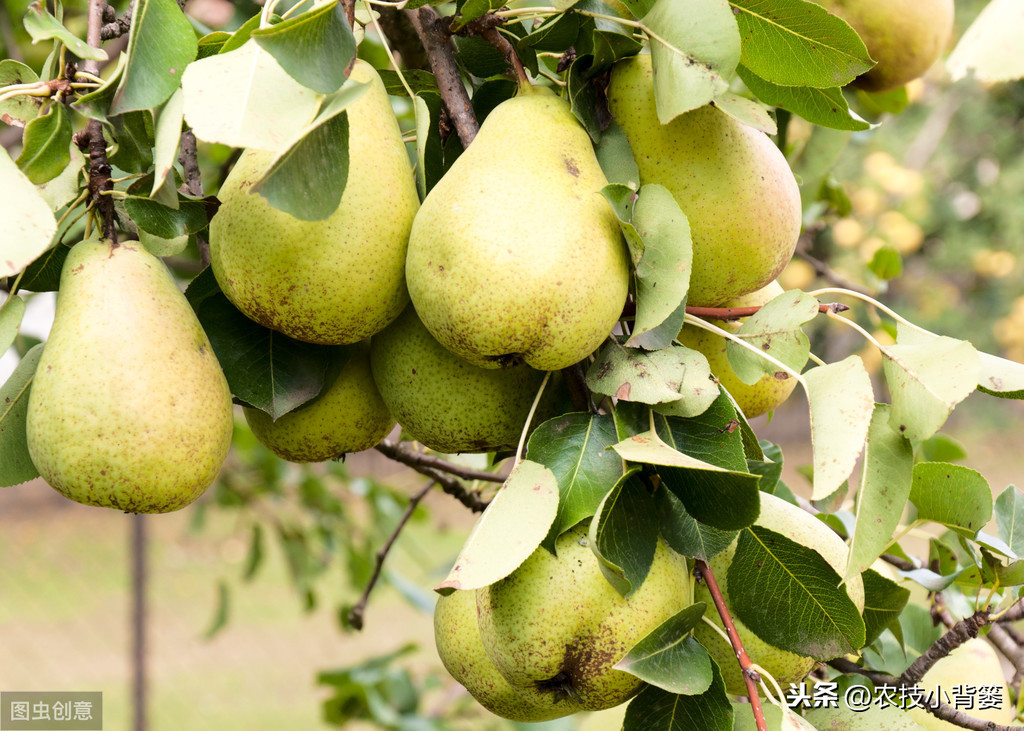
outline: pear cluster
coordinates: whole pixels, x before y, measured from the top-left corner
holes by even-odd
[[[457,591],[439,598],[434,615],[435,638],[440,658],[448,671],[489,711],[514,721],[540,722],[584,711],[600,711],[626,702],[642,688],[640,679],[613,667],[631,647],[657,627],[689,605],[690,579],[687,561],[662,543],[657,546],[648,576],[630,597],[622,597],[606,579],[587,540],[589,521],[585,521],[558,537],[553,554],[541,546],[510,576],[482,589]]]

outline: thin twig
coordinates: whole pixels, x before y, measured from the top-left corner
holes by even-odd
[[[491,472],[462,467],[435,456],[421,453],[397,443],[384,441],[377,445],[376,449],[386,456],[409,466],[421,465],[469,480],[479,480],[500,483],[505,482],[506,476]]]
[[[184,183],[182,187],[188,195],[199,198],[204,195],[200,169],[198,160],[197,143],[193,130],[188,129],[182,132],[178,160],[182,166]],[[210,262],[210,250],[208,241],[202,236],[196,235],[196,241],[201,265],[204,269]]]
[[[357,630],[362,630],[365,612],[369,597],[380,577],[384,563],[392,547],[406,524],[419,504],[438,482],[432,480],[411,498],[409,504],[386,542],[376,553],[374,570],[368,583],[358,602],[350,610],[348,616],[349,624]]]
[[[92,119],[88,123],[84,134],[77,134],[77,144],[89,157],[88,186],[92,203],[100,217],[104,237],[115,244],[117,240],[114,200],[109,193],[114,187],[110,178],[111,168],[106,153],[106,144],[101,121]],[[89,5],[87,33],[87,43],[94,48],[99,48],[102,42],[101,31],[106,4],[105,0],[90,0]],[[99,62],[92,60],[85,60],[82,64],[83,70],[97,76],[100,71]]]
[[[444,492],[456,498],[464,505],[475,512],[481,512],[488,506],[488,501],[482,499],[477,492],[467,489],[458,479],[435,468],[426,465],[418,460],[409,458],[408,454],[417,455],[417,454],[392,443],[382,442],[375,447],[379,452],[408,466],[415,471],[428,477],[438,483]]]
[[[747,689],[752,711],[758,731],[767,731],[767,726],[758,691],[757,683],[760,679],[759,674],[752,668],[753,664],[746,652],[713,573],[709,565],[704,561],[698,559],[695,564],[696,568],[706,585],[720,616],[733,648],[741,669],[741,673]]]
[[[429,6],[424,6],[416,10],[405,11],[413,25],[427,54],[428,61],[436,79],[442,101],[449,114],[464,149],[468,147],[476,135],[479,128],[474,111],[454,57],[450,36],[438,14]]]
[[[1019,695],[1021,680],[1024,675],[1024,650],[1008,631],[1009,625],[1004,626],[994,622],[990,627],[986,637],[1007,660],[1013,665],[1015,672],[1010,684],[1014,691],[1014,696]]]

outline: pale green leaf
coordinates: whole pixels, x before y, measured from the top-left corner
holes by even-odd
[[[86,159],[73,140],[68,148],[70,161],[57,176],[37,187],[39,194],[47,203],[52,211],[56,212],[76,199],[81,192],[82,182],[81,178]]]
[[[808,394],[813,450],[813,500],[823,499],[836,491],[850,475],[863,448],[868,433],[875,402],[870,378],[859,356],[853,355],[839,362],[813,368],[803,375]]]
[[[846,581],[867,569],[890,543],[898,525],[910,492],[913,469],[913,449],[908,440],[892,429],[889,423],[889,405],[876,403],[868,434],[857,497],[856,520],[845,577]]]
[[[23,21],[24,28],[30,35],[34,43],[55,39],[62,43],[79,58],[103,62],[109,60],[106,52],[101,49],[92,47],[74,35],[37,0],[30,5]]]
[[[954,81],[962,78],[972,71],[976,79],[983,82],[999,82],[1016,80],[1024,77],[1024,54],[1020,53],[1019,44],[1024,32],[1024,11],[1019,0],[991,0],[983,9],[964,33],[946,62],[946,66]]]
[[[53,104],[47,114],[29,121],[24,130],[22,151],[15,163],[34,184],[43,184],[60,175],[70,163],[69,149],[72,142],[72,129],[66,108],[61,104]]]
[[[628,598],[642,585],[651,567],[658,541],[658,523],[647,519],[653,512],[655,504],[645,483],[638,478],[639,468],[632,468],[604,497],[590,524],[588,533],[589,543],[604,576],[620,595]]]
[[[160,257],[175,256],[182,253],[188,245],[190,235],[186,234],[172,238],[164,238],[153,235],[140,228],[138,231],[139,241],[146,250],[155,256]]]
[[[16,274],[48,249],[56,230],[56,221],[49,206],[32,183],[18,168],[5,151],[0,156],[0,187],[3,191],[0,201],[0,220],[5,221],[5,234],[0,239],[0,277]]]
[[[8,294],[5,300],[0,303],[0,354],[4,353],[15,340],[25,313],[25,301],[19,296],[12,294]]]
[[[777,125],[775,120],[763,105],[731,92],[727,92],[717,96],[713,102],[715,106],[728,115],[741,123],[770,135],[777,135]]]
[[[427,193],[426,158],[427,145],[430,132],[431,117],[428,105],[422,97],[416,94],[413,99],[415,127],[416,131],[416,153],[417,157],[416,178],[418,190],[421,199],[425,198]]]
[[[35,345],[19,362],[12,375],[0,388],[0,487],[7,487],[23,483],[39,475],[29,455],[26,433],[26,421],[31,383],[43,349],[43,345]]]
[[[997,523],[999,537],[1006,543],[1017,556],[1024,556],[1024,494],[1012,485],[1006,488],[995,501],[995,516]]]
[[[595,392],[622,400],[653,404],[684,401],[680,406],[690,417],[702,413],[719,395],[718,387],[710,378],[710,368],[705,357],[699,352],[678,346],[652,352],[612,345],[602,350],[587,372],[587,385]]]
[[[12,126],[23,126],[29,121],[37,117],[45,98],[20,94],[0,102],[0,121]],[[31,68],[20,62],[10,59],[0,60],[0,92],[5,87],[13,85],[28,84],[38,81],[38,75]]]
[[[151,197],[156,195],[171,172],[179,149],[184,110],[184,95],[178,88],[159,112],[156,127],[156,133],[154,153],[154,181]]]
[[[313,118],[319,106],[319,97],[315,92],[301,85],[285,72],[276,61],[250,39],[239,49],[189,64],[182,79],[184,98],[184,116],[198,138],[207,142],[281,152],[287,150]]]
[[[734,334],[738,338],[755,347],[759,353],[765,353],[799,373],[806,364],[810,350],[809,340],[800,327],[817,316],[819,304],[815,298],[798,290],[789,290],[774,298],[746,320]],[[755,384],[765,375],[775,375],[779,370],[778,366],[730,339],[726,346],[729,363],[739,379],[749,385]]]
[[[446,579],[434,589],[446,595],[456,590],[477,589],[491,584],[509,575],[531,555],[545,537],[556,515],[559,495],[557,480],[552,472],[542,465],[524,459],[511,473],[498,493],[478,519]]]
[[[705,105],[727,90],[740,58],[740,37],[735,18],[727,0],[659,0],[643,19],[643,27],[649,31],[657,112],[660,123],[666,124],[679,115]]]
[[[913,472],[913,483],[910,499],[918,509],[918,519],[940,523],[969,538],[974,537],[992,517],[993,501],[991,490],[986,479],[976,471],[960,465],[936,462],[923,462],[915,465]]]

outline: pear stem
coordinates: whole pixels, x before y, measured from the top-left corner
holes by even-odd
[[[757,681],[760,677],[751,669],[753,664],[746,652],[725,602],[719,586],[709,565],[705,561],[698,559],[696,563],[696,568],[705,582],[717,609],[736,655],[747,690],[756,726],[759,731],[767,731],[767,726],[758,691]]]

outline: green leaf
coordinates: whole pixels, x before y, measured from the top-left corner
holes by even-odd
[[[128,195],[124,201],[125,209],[140,229],[156,237],[170,240],[181,236],[194,235],[208,226],[205,202],[185,199],[180,199],[176,210],[143,196]]]
[[[601,137],[601,127],[602,121],[595,112],[599,105],[597,93],[594,86],[587,79],[585,73],[589,68],[589,57],[582,57],[577,59],[571,64],[566,77],[568,98],[570,102],[571,110],[587,131],[593,141],[598,141]]]
[[[44,102],[44,98],[26,95],[17,95],[0,103],[0,121],[13,126],[23,126],[37,117]],[[15,60],[5,59],[0,62],[0,88],[13,85],[28,84],[38,81],[38,75],[29,67]]]
[[[886,114],[896,115],[902,113],[909,104],[909,99],[906,85],[891,90],[876,92],[869,92],[862,89],[857,89],[857,98],[861,105],[866,111],[877,115]]]
[[[685,304],[692,264],[692,241],[689,222],[670,192],[662,186],[655,184],[641,186],[631,222],[644,243],[644,253],[636,267],[636,314],[632,335],[625,345],[653,350],[667,348],[678,335],[685,316]]]
[[[883,371],[891,394],[893,407],[891,416],[893,426],[912,441],[928,439],[940,429],[956,405],[973,392],[979,382],[980,364],[978,353],[969,342],[946,337],[939,337],[925,344],[898,344],[887,346],[883,351]]]
[[[35,345],[19,362],[13,373],[0,388],[0,487],[7,487],[19,484],[40,476],[29,455],[26,433],[26,423],[29,395],[34,374],[43,350],[43,345]]]
[[[912,445],[889,425],[889,405],[876,404],[868,433],[860,484],[857,494],[856,520],[846,573],[847,580],[867,569],[890,543],[899,523],[906,502],[910,494],[914,460]]]
[[[865,644],[870,646],[886,628],[898,623],[899,617],[910,598],[911,591],[884,577],[873,569],[868,569],[862,574],[865,594],[865,604],[863,615],[866,629]]]
[[[337,91],[346,80],[345,69],[355,55],[356,44],[342,6],[336,2],[330,1],[277,24],[253,30],[252,37],[262,49],[271,54],[289,75],[304,86],[320,93],[327,94]]]
[[[17,336],[25,313],[25,301],[20,297],[14,294],[8,294],[5,300],[0,303],[0,354],[4,353],[11,345]]]
[[[865,45],[856,32],[841,18],[828,12],[819,4],[802,0],[733,0],[730,4],[734,9],[742,40],[742,64],[760,77],[776,85],[827,88],[843,86],[874,66]]]
[[[252,39],[240,48],[189,64],[182,78],[186,120],[198,138],[207,142],[277,151],[286,150],[307,126],[320,104],[318,94],[293,80],[269,53],[262,50]]]
[[[435,591],[445,595],[457,590],[477,589],[491,584],[509,575],[531,555],[546,535],[556,515],[558,502],[558,485],[554,474],[544,466],[525,459],[510,474],[503,486],[478,519],[446,579],[435,587]]]
[[[776,135],[778,131],[776,121],[762,104],[747,98],[731,92],[727,92],[716,97],[712,102],[716,107],[737,121],[772,136]]]
[[[556,478],[559,491],[559,501],[556,516],[543,545],[553,551],[555,539],[565,531],[581,521],[595,514],[602,500],[623,474],[623,464],[614,451],[607,448],[618,441],[612,416],[585,413],[571,413],[544,422],[533,431],[527,445],[527,458],[550,469]]]
[[[937,462],[923,462],[915,465],[910,499],[918,509],[918,519],[936,522],[945,525],[957,533],[968,538],[974,537],[992,517],[993,507],[992,493],[987,480],[977,471],[959,465]]]
[[[456,32],[468,23],[479,18],[488,13],[500,8],[505,4],[503,0],[464,0],[460,3],[458,14],[452,23],[451,29]]]
[[[245,561],[242,577],[245,581],[249,581],[253,579],[262,564],[265,552],[264,545],[264,535],[262,523],[256,522],[252,526],[250,545]]]
[[[40,196],[46,201],[50,208],[55,213],[69,204],[78,197],[83,186],[81,174],[85,164],[85,158],[72,139],[68,149],[70,162],[56,177],[37,187]]]
[[[1024,556],[1024,495],[1018,489],[1011,485],[1006,488],[995,501],[995,517],[997,524],[999,537],[1010,547],[1017,556]]]
[[[69,147],[72,141],[72,131],[69,117],[63,104],[53,103],[46,115],[33,119],[25,126],[22,151],[17,160],[17,165],[34,184],[42,184],[58,176],[71,163]]]
[[[436,78],[429,72],[416,69],[404,69],[402,74],[415,96],[424,93],[439,94]],[[408,96],[405,86],[401,82],[398,73],[392,70],[382,69],[377,71],[387,92],[391,96]]]
[[[937,433],[921,444],[921,454],[924,461],[953,462],[960,461],[966,457],[966,452],[962,444],[953,438],[943,433]]]
[[[83,60],[108,61],[108,56],[104,50],[97,48],[93,48],[73,34],[56,18],[37,1],[30,5],[23,21],[24,28],[28,33],[34,43],[55,39],[64,44],[70,51]]]
[[[209,626],[203,635],[204,639],[209,640],[222,630],[227,625],[230,615],[230,590],[226,581],[220,580],[218,583],[217,600],[214,613]]]
[[[681,695],[669,693],[655,686],[647,686],[632,700],[627,708],[623,724],[624,731],[720,731],[732,731],[734,715],[718,665],[712,661],[711,667],[713,678],[709,689],[700,695]],[[659,0],[662,4],[668,0]]]
[[[893,279],[899,276],[902,272],[902,258],[899,252],[895,248],[887,244],[875,251],[874,255],[868,264],[868,268],[880,279],[885,280]]]
[[[859,356],[853,355],[839,362],[813,368],[803,375],[808,395],[813,449],[813,480],[812,499],[817,501],[834,493],[849,477],[862,450],[868,433],[875,402],[870,378]]]
[[[604,497],[589,528],[589,538],[590,546],[598,560],[599,566],[606,579],[624,598],[632,595],[641,585],[649,572],[657,545],[658,524],[646,518],[652,514],[654,503],[646,485],[638,476],[639,470],[635,468],[624,476]]]
[[[666,124],[679,115],[705,105],[727,90],[740,58],[740,37],[735,18],[727,0],[659,0],[644,17],[643,26],[650,34],[656,105],[659,122]]]
[[[427,101],[420,95],[413,96],[414,117],[416,132],[416,150],[417,158],[416,175],[417,187],[421,200],[427,196],[427,158],[430,139],[432,116]]]
[[[186,234],[168,239],[153,235],[140,228],[138,231],[139,242],[148,252],[158,257],[163,257],[176,256],[180,254],[187,248],[190,236]]]
[[[110,118],[107,131],[109,132],[109,125],[113,127],[112,140],[116,143],[112,152],[108,154],[110,162],[115,166],[127,172],[138,173],[147,173],[153,163],[154,128],[152,122],[152,113],[148,110],[131,112]]]
[[[64,262],[70,250],[69,246],[61,245],[55,245],[26,267],[18,289],[34,292],[55,291],[59,290],[59,282]]]
[[[10,158],[4,150],[0,155],[0,189],[4,190],[0,198],[0,220],[4,221],[5,229],[0,241],[0,278],[16,274],[38,257],[49,247],[56,230],[56,221],[48,205],[32,183]]]
[[[799,373],[806,364],[810,350],[810,342],[800,327],[817,316],[819,303],[815,298],[798,290],[789,290],[776,297],[747,319],[734,334],[761,352],[771,356]],[[776,375],[778,367],[758,355],[730,340],[726,346],[729,363],[739,379],[749,385],[755,384],[765,375]]]
[[[689,411],[699,413],[718,397],[718,388],[710,378],[710,369],[704,356],[698,352],[679,346],[649,352],[613,344],[604,348],[587,371],[586,379],[588,387],[596,393],[615,397],[619,400],[632,401],[650,404],[685,401]]]
[[[759,77],[741,64],[736,72],[750,91],[760,100],[766,104],[787,110],[815,124],[834,129],[857,131],[871,129],[871,124],[856,116],[850,109],[841,88],[786,87],[773,84]]]
[[[276,419],[317,396],[323,388],[329,361],[334,349],[293,340],[257,324],[238,311],[220,291],[211,269],[207,267],[190,284],[186,291],[186,296],[196,313],[211,343],[234,397],[269,414]]]
[[[631,190],[639,189],[639,171],[628,140],[623,129],[612,119],[609,125],[602,134],[595,148],[596,155],[602,170],[610,184],[624,187]]]
[[[820,660],[826,660],[856,651],[864,644],[865,624],[856,606],[840,584],[841,578],[823,557],[814,550],[762,526],[754,525],[746,528],[740,533],[735,554],[727,573],[730,601],[735,614],[760,638],[773,646]],[[763,599],[767,596],[773,597],[769,603]]]
[[[710,688],[713,678],[711,659],[704,647],[690,635],[693,628],[700,620],[707,606],[702,602],[690,606],[668,619],[639,642],[613,667],[631,674],[670,693],[689,695],[702,694]]]
[[[196,58],[198,47],[195,32],[176,0],[136,0],[130,29],[128,45],[128,60],[112,102],[111,114],[115,115],[133,111],[149,110],[161,105],[179,88],[186,66]]]
[[[346,108],[358,99],[369,88],[368,84],[353,82],[348,84],[326,104],[324,110],[301,135],[295,144],[277,156],[262,177],[252,188],[250,193],[262,195],[273,207],[302,220],[315,221],[326,219],[338,209],[347,181],[349,162],[348,149],[349,127]]]
[[[118,57],[117,66],[108,77],[103,85],[77,98],[71,105],[74,109],[88,118],[103,121],[107,120],[113,99],[128,61],[128,55],[122,52]]]
[[[964,33],[946,62],[946,67],[955,82],[972,72],[979,82],[997,82],[1017,80],[1024,77],[1024,59],[1019,52],[1019,41],[1024,32],[1024,17],[1016,0],[991,0],[981,11]]]
[[[180,142],[184,108],[184,99],[180,89],[174,92],[168,101],[160,111],[157,120],[155,134],[154,165],[155,165],[153,186],[150,197],[155,197],[169,175],[172,171],[174,162],[177,157]]]
[[[673,550],[682,555],[706,561],[725,550],[736,537],[736,531],[724,531],[696,521],[687,511],[683,504],[676,495],[667,490],[659,490],[655,496],[659,503],[657,513],[661,516],[660,525],[662,538]]]

